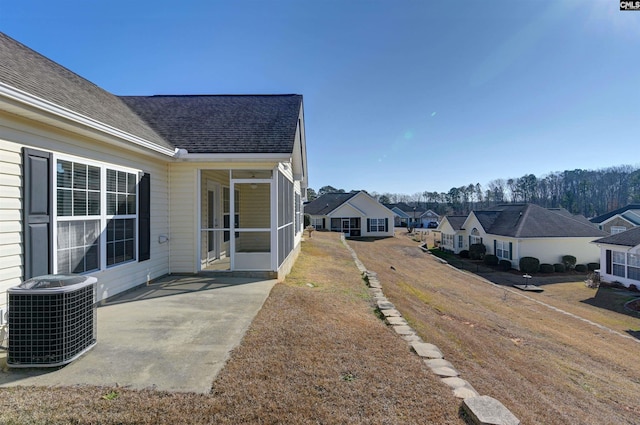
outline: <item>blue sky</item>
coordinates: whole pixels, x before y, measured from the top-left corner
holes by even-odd
[[[625,164],[640,165],[640,11],[619,11],[619,0],[503,0],[461,2],[417,0],[179,0],[94,1],[80,0],[0,0],[0,30],[112,93],[120,95],[298,93],[304,95],[310,186],[316,190],[325,185],[383,193],[447,192],[451,188],[478,182],[485,186],[490,180],[579,168],[596,169]]]

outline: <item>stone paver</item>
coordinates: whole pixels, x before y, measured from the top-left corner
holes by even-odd
[[[440,351],[438,347],[432,344],[423,342],[419,343],[420,342],[415,342],[410,344],[414,350],[418,355],[418,356],[428,358],[435,359],[439,358],[439,359],[443,358],[442,352]]]
[[[448,361],[444,359],[440,358],[435,358],[437,359],[428,359],[423,361],[431,368],[444,367],[448,367],[453,368],[453,365]]]
[[[467,398],[463,400],[463,407],[475,424],[482,425],[519,425],[520,421],[499,401],[488,396],[479,396]]]
[[[458,398],[465,399],[469,397],[476,397],[480,394],[466,381],[458,377],[446,377],[441,379],[443,383],[447,385],[453,390],[454,396]]]
[[[400,312],[398,310],[392,309],[385,309],[387,310],[382,310],[382,314],[386,317],[397,317],[401,316]]]
[[[398,326],[393,326],[394,331],[400,335],[410,335],[415,334],[414,330],[409,326],[405,325],[400,325]]]
[[[433,373],[441,377],[455,377],[459,376],[459,372],[453,368],[451,367],[433,367],[431,369]]]
[[[408,324],[404,318],[397,316],[390,316],[385,319],[390,325],[408,325]]]
[[[380,310],[393,309],[395,309],[395,307],[392,303],[388,301],[384,301],[380,300],[381,301],[377,301],[377,305]]]

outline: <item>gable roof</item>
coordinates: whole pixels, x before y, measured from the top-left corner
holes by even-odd
[[[330,193],[324,194],[309,203],[304,205],[304,213],[312,215],[326,215],[334,210],[356,195],[361,192],[351,192],[349,193]]]
[[[158,133],[178,148],[185,149],[190,153],[292,153],[302,104],[302,95],[288,94],[286,95],[206,95],[162,96],[126,96],[120,97],[131,109],[137,113]]]
[[[489,211],[473,211],[486,233],[509,237],[522,238],[557,237],[597,237],[607,234],[586,221],[575,217],[567,212],[554,209],[547,209],[534,204],[505,204],[496,207]]]
[[[604,244],[617,245],[633,247],[640,245],[640,227],[635,227],[631,229],[624,232],[619,233],[595,240],[593,243]]]
[[[0,101],[6,99],[11,102],[4,104],[9,112],[33,118],[33,108],[53,114],[56,118],[43,117],[44,122],[63,127],[68,125],[60,117],[82,125],[172,156],[176,148],[185,149],[190,153],[250,153],[291,154],[298,150],[302,169],[306,168],[305,149],[296,146],[298,123],[302,113],[302,95],[159,96],[116,96],[0,32]],[[298,174],[307,174],[303,169]]]
[[[624,215],[624,213],[630,210],[640,210],[640,204],[629,204],[625,206],[596,217],[590,219],[591,222],[599,224],[604,222],[616,215]],[[624,217],[633,222],[633,215],[631,219]],[[633,224],[640,225],[640,222]]]
[[[2,33],[0,34],[0,89],[17,89],[20,93],[44,102],[43,107],[51,104],[123,131],[163,147],[173,149],[172,145],[151,128],[118,97],[102,89],[96,85]]]
[[[461,230],[463,225],[467,218],[467,216],[453,215],[446,215],[445,217],[446,219],[454,230],[457,231]]]

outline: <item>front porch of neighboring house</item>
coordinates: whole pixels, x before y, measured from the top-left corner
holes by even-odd
[[[197,239],[198,255],[197,273],[223,273],[246,274],[274,278],[278,278],[278,273],[295,247],[295,239],[300,221],[300,195],[294,192],[294,184],[278,170],[218,170],[200,169],[199,174],[199,202]]]

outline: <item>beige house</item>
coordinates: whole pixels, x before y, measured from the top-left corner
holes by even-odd
[[[501,260],[509,260],[514,269],[519,269],[519,262],[521,257],[535,257],[542,263],[560,263],[563,255],[574,255],[579,265],[599,261],[599,249],[590,242],[607,234],[589,223],[584,217],[572,215],[564,209],[548,209],[532,204],[507,204],[497,206],[489,210],[472,211],[458,227],[459,217],[446,216],[439,228],[442,233],[442,246],[458,254],[463,249],[468,250],[471,244],[483,244],[486,248],[486,253],[495,255]]]
[[[30,277],[53,273],[76,273],[97,276],[99,300],[171,273],[232,273],[271,277],[283,276],[293,266],[302,236],[301,209],[307,186],[306,152],[302,95],[119,97],[105,91],[0,32],[0,250],[0,293]]]
[[[593,223],[600,229],[610,234],[615,234],[624,232],[635,227],[640,226],[640,204],[630,204],[626,206],[612,211],[589,220]]]

